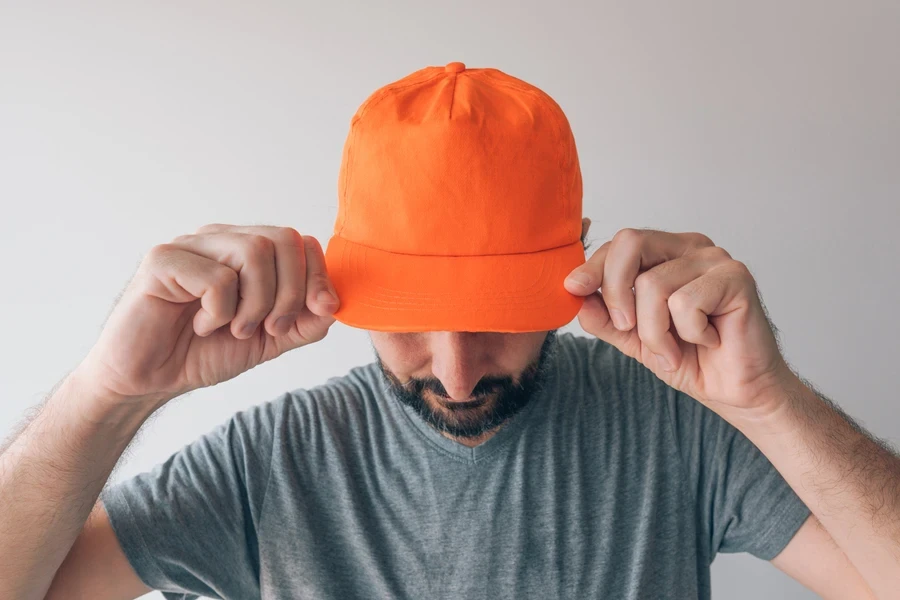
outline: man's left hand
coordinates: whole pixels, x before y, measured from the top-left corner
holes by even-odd
[[[771,401],[780,395],[770,393],[789,384],[796,377],[784,360],[758,294],[756,283],[746,265],[732,258],[728,252],[701,233],[675,233],[653,230],[627,228],[619,231],[566,279],[565,287],[572,293],[586,298],[577,318],[584,330],[611,344],[650,369],[663,381],[716,410],[748,409],[754,412],[776,410]],[[609,316],[618,317],[617,310],[625,319],[618,329]],[[588,277],[582,286],[570,278],[580,274]]]

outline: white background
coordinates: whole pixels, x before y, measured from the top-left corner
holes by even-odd
[[[621,2],[546,0],[542,3],[465,0],[453,2],[156,2],[0,3],[0,276],[3,344],[0,348],[0,435],[5,435],[90,349],[112,304],[149,248],[209,222],[289,225],[326,243],[336,215],[336,188],[341,150],[353,112],[373,90],[425,66],[461,61],[472,67],[496,67],[545,89],[564,108],[575,132],[585,183],[584,215],[592,218],[593,250],[624,226],[703,232],[751,268],[782,337],[789,362],[877,435],[900,442],[900,406],[896,390],[900,336],[900,235],[900,4],[893,1]],[[322,343],[302,348],[221,385],[177,399],[148,424],[115,475],[119,479],[149,468],[244,407],[273,398],[286,389],[311,386],[374,358],[365,332],[336,324]],[[768,564],[746,555],[719,555],[713,566],[714,597],[731,599],[815,597]],[[565,329],[582,332],[576,320]]]

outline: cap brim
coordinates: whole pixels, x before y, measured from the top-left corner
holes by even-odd
[[[567,291],[563,284],[565,277],[574,269],[585,262],[584,246],[580,240],[568,245],[534,253],[480,256],[423,256],[393,253],[354,243],[339,236],[332,236],[325,252],[327,268],[340,300],[340,307],[334,314],[335,319],[347,325],[368,330],[400,332],[435,331],[528,332],[556,329],[573,321],[585,300]]]

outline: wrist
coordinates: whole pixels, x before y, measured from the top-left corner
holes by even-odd
[[[772,385],[762,392],[751,407],[723,411],[721,417],[746,434],[773,434],[780,433],[795,426],[797,415],[812,410],[812,403],[822,401],[803,382],[795,373],[788,371],[779,381],[777,385]]]
[[[95,425],[112,425],[119,426],[130,424],[139,427],[164,401],[160,399],[125,396],[114,392],[105,386],[95,372],[86,363],[82,363],[67,376],[56,395],[62,395],[65,403],[77,409],[78,416]]]

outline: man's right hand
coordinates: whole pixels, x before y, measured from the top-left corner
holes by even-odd
[[[313,236],[303,236],[292,228],[211,224],[150,249],[111,313],[96,343],[76,370],[80,378],[101,390],[104,396],[151,403],[155,407],[186,392],[225,381],[287,351],[323,339],[333,322],[339,301],[327,273],[322,247]],[[331,294],[332,300],[320,295],[325,292]]]

